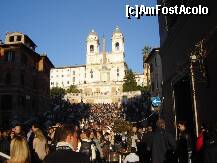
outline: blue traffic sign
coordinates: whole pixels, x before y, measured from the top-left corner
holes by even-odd
[[[151,97],[152,106],[155,107],[159,107],[161,104],[161,100],[159,96],[155,96],[157,97]]]

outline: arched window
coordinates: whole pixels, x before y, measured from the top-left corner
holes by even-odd
[[[90,52],[94,52],[94,45],[90,45]]]
[[[91,78],[93,78],[93,72],[92,68],[90,72]]]
[[[119,76],[119,68],[117,68],[117,76]]]
[[[115,44],[115,50],[117,50],[118,52],[119,48],[119,43],[117,41]]]

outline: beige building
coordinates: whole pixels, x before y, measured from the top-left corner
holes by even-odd
[[[102,43],[102,51],[99,50],[100,46],[100,41],[97,33],[93,30],[90,32],[86,40],[86,65],[76,66],[57,68],[51,70],[51,75],[50,88],[58,86],[67,89],[71,85],[75,85],[81,90],[81,94],[68,94],[66,98],[72,101],[82,101],[88,103],[107,103],[120,102],[122,98],[122,87],[126,69],[124,43],[124,37],[118,26],[117,26],[112,34],[112,48],[111,52],[106,52],[106,41],[103,36]],[[140,74],[141,84],[143,81]]]
[[[162,97],[162,67],[161,58],[159,54],[160,49],[158,48],[153,48],[151,52],[149,54],[145,61],[148,64],[147,67],[149,66],[150,70],[150,80],[151,92],[151,96],[158,96]]]
[[[142,73],[133,73],[135,74],[135,78],[137,83],[137,85],[142,86],[147,86],[147,76]]]

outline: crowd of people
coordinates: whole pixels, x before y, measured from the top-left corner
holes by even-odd
[[[130,103],[120,104],[86,104],[82,103],[78,104],[69,104],[68,102],[55,99],[54,109],[49,114],[45,114],[36,122],[32,122],[31,125],[19,124],[18,123],[11,127],[0,130],[0,162],[9,163],[53,163],[88,162],[99,163],[108,162],[139,163],[137,162],[146,163],[187,163],[191,162],[204,163],[216,163],[217,157],[217,125],[207,126],[203,126],[200,134],[195,142],[188,130],[187,123],[183,122],[177,123],[177,138],[166,130],[165,120],[158,118],[154,126],[152,122],[148,124],[142,123],[131,123],[131,129],[123,132],[114,131],[115,121],[118,120],[132,120],[130,121],[145,119],[140,115],[131,119],[126,116],[137,114],[141,112],[146,113],[142,107],[137,107],[141,101],[134,99]]]

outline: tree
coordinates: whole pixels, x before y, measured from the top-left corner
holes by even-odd
[[[150,86],[138,86],[138,89],[143,93],[150,93]]]
[[[75,85],[71,85],[67,90],[66,92],[69,93],[80,93],[80,90],[78,89],[77,88]]]
[[[61,96],[65,94],[65,90],[63,88],[57,87],[53,87],[50,91],[50,95],[53,96]]]
[[[142,48],[143,62],[143,68],[144,66],[145,60],[148,56],[151,51],[152,48],[149,46],[144,46],[143,50]]]
[[[137,83],[135,79],[135,76],[131,69],[127,70],[127,71],[124,78],[123,90],[124,92],[137,91],[138,89]]]

